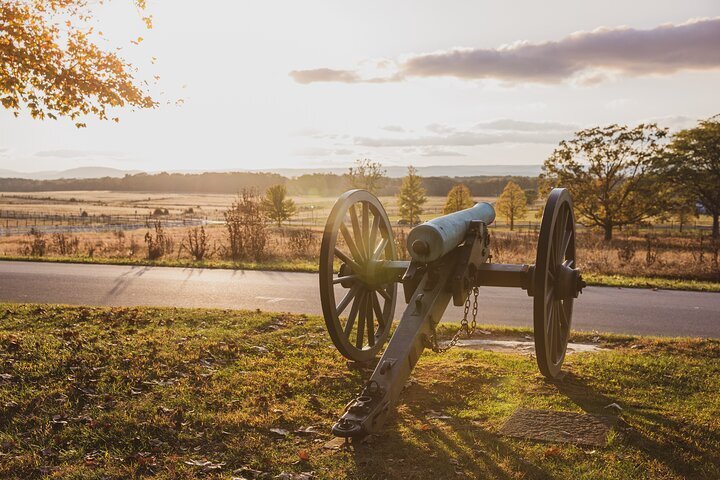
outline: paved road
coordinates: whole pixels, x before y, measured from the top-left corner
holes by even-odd
[[[0,261],[0,302],[32,302],[124,306],[142,305],[255,309],[299,313],[322,314],[318,296],[317,275],[297,273],[100,265],[62,264]],[[720,293],[708,293],[601,287],[588,287],[575,304],[573,327],[578,330],[671,336],[720,337]],[[532,301],[523,290],[483,287],[479,322],[517,326],[530,326]],[[444,321],[459,321],[462,309],[451,306],[444,317]],[[404,305],[398,305],[397,319]]]

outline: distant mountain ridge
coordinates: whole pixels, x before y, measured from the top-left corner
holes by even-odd
[[[418,175],[426,177],[463,177],[486,176],[525,176],[534,177],[540,175],[541,165],[440,165],[417,167]],[[89,166],[56,171],[20,172],[7,169],[0,169],[0,178],[18,178],[36,180],[76,179],[91,179],[108,177],[119,178],[144,172],[140,170],[124,170],[107,167]],[[215,170],[211,173],[220,173],[238,171],[276,173],[289,178],[296,177],[307,174],[336,174],[341,175],[348,172],[348,167],[331,167],[329,168],[284,168],[228,170]],[[407,172],[407,166],[388,166],[384,168],[389,177],[398,178],[405,176]],[[167,173],[202,173],[202,170],[178,170]]]
[[[131,175],[143,172],[139,170],[122,170],[108,167],[92,166],[80,167],[59,171],[20,172],[6,169],[0,169],[0,178],[18,178],[38,180],[75,179],[104,178],[104,177],[119,178],[123,177],[127,174]]]

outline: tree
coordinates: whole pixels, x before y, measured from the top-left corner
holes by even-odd
[[[376,195],[378,191],[382,186],[386,179],[386,171],[382,168],[382,164],[365,159],[355,161],[355,167],[350,167],[348,174],[348,181],[351,188],[355,188],[364,189]]]
[[[289,220],[297,211],[296,205],[292,199],[286,199],[287,191],[285,185],[281,184],[271,185],[266,191],[262,201],[262,207],[267,217],[278,224],[276,225],[280,227],[283,221]]]
[[[511,232],[514,228],[515,219],[522,218],[527,212],[527,199],[525,193],[522,188],[510,180],[496,202],[495,207],[499,213],[507,218],[510,225]]]
[[[78,127],[86,126],[78,118],[84,115],[93,115],[101,119],[107,119],[107,107],[129,106],[144,108],[154,107],[156,103],[145,90],[144,84],[134,78],[137,70],[114,51],[105,50],[101,31],[95,32],[92,23],[92,9],[88,0],[3,0],[0,12],[0,103],[17,117],[22,110],[27,110],[34,119],[54,119],[61,115],[75,120]],[[133,0],[142,12],[146,0]],[[152,27],[151,17],[143,17],[147,29]],[[143,39],[139,38],[132,43],[139,44]]]
[[[572,140],[560,142],[559,146],[544,163],[540,178],[544,192],[554,186],[567,187],[572,194],[575,207],[580,222],[601,227],[606,241],[611,241],[614,227],[638,223],[664,211],[666,198],[663,194],[667,187],[664,177],[658,173],[658,165],[663,151],[662,140],[667,136],[667,130],[660,128],[655,124],[641,124],[633,128],[615,125],[587,129],[577,132]]]
[[[463,184],[458,184],[453,186],[447,197],[443,212],[445,214],[456,212],[473,206],[474,203],[471,196],[469,188]]]
[[[400,214],[401,218],[408,221],[410,225],[414,225],[420,223],[420,215],[424,212],[422,207],[427,201],[425,188],[423,187],[421,177],[417,175],[417,169],[409,165],[407,176],[403,178],[398,197],[398,202],[400,210]]]
[[[695,199],[701,203],[704,208],[713,218],[712,234],[713,238],[720,238],[720,116],[715,116],[707,120],[700,121],[697,127],[681,131],[674,135],[673,139],[669,146],[667,155],[664,160],[664,171],[672,181],[689,191]]]

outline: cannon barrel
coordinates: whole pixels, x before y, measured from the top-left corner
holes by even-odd
[[[415,227],[411,231],[407,238],[407,249],[414,260],[426,263],[434,261],[450,252],[464,241],[471,221],[480,221],[488,225],[495,220],[495,210],[491,204],[482,202],[470,208],[436,218]]]

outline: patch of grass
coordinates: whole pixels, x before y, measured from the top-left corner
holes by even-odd
[[[393,418],[380,435],[350,451],[324,449],[330,427],[354,393],[358,391],[369,372],[349,369],[330,343],[320,318],[253,312],[159,308],[103,308],[0,304],[0,478],[134,478],[140,476],[171,479],[252,477],[247,468],[275,476],[282,472],[314,472],[318,479],[364,478],[417,479],[436,478],[716,478],[720,477],[720,341],[693,339],[646,339],[624,336],[601,337],[615,349],[568,357],[564,380],[551,383],[540,377],[533,359],[527,356],[455,349],[444,355],[423,354]],[[610,402],[622,406],[620,426],[604,449],[547,444],[501,437],[496,431],[517,407],[605,413]],[[427,410],[439,410],[453,417],[447,420],[428,420]],[[496,329],[495,335],[513,335],[526,330]],[[317,433],[298,433],[307,426],[316,426]]]
[[[285,261],[271,260],[260,262],[251,261],[211,260],[195,261],[185,258],[176,259],[172,258],[163,258],[152,260],[141,258],[119,258],[72,256],[49,256],[39,257],[0,255],[0,261],[29,261],[59,263],[100,264],[146,266],[178,267],[187,268],[231,269],[300,272],[318,272],[318,265],[314,261],[299,259],[294,259]]]
[[[673,290],[703,291],[710,292],[720,292],[720,282],[715,282],[684,279],[676,279],[652,277],[612,275],[590,274],[582,274],[589,285],[622,287],[629,288],[649,288]]]

